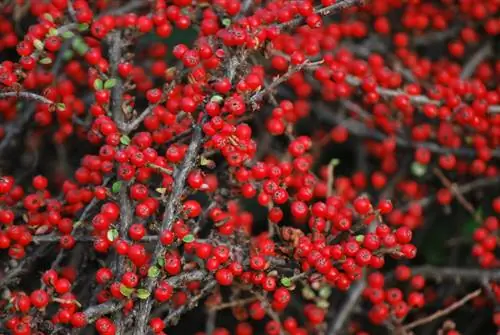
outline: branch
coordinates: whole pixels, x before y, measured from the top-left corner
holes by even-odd
[[[177,323],[181,315],[197,306],[200,300],[209,295],[217,283],[215,280],[211,280],[210,282],[206,284],[204,288],[199,292],[200,293],[189,300],[189,301],[179,308],[170,313],[164,320],[165,324],[169,325],[173,325]]]
[[[32,239],[33,243],[37,244],[44,243],[59,243],[62,235],[52,234],[47,234],[45,235],[35,235]],[[86,242],[91,243],[98,239],[97,237],[89,236],[81,235],[83,236],[74,236],[75,242]],[[157,241],[159,237],[156,235],[145,235],[139,242],[152,242]]]
[[[357,136],[363,137],[374,140],[382,141],[390,137],[379,130],[370,128],[362,122],[354,119],[344,119],[332,110],[324,102],[318,102],[313,110],[318,116],[323,121],[331,122],[336,124],[340,124],[349,130],[349,132]],[[401,147],[411,148],[415,149],[421,147],[425,148],[432,152],[440,154],[452,154],[465,157],[476,157],[477,155],[476,150],[472,148],[453,148],[443,147],[433,142],[417,142],[409,141],[400,137],[396,137],[396,144]],[[500,157],[500,150],[496,149],[491,151],[493,157]]]
[[[179,205],[181,197],[185,189],[185,184],[188,174],[195,166],[197,159],[199,150],[203,141],[203,132],[200,124],[197,124],[193,132],[193,137],[185,155],[184,161],[178,169],[174,179],[173,190],[166,203],[161,229],[162,231],[171,229],[173,224],[176,219]],[[135,335],[141,335],[146,334],[147,321],[153,304],[153,300],[150,297],[139,304],[139,309],[138,318],[134,332]],[[152,264],[156,264],[158,260],[162,256],[164,249],[163,245],[158,241],[155,248],[152,259]],[[157,283],[157,278],[148,278],[146,285],[147,291],[152,291]]]
[[[349,290],[348,297],[344,304],[341,306],[340,311],[334,322],[329,329],[327,335],[335,335],[339,333],[342,329],[345,323],[358,302],[366,286],[365,278],[356,282],[353,287]]]
[[[495,281],[500,280],[500,270],[473,269],[449,267],[420,266],[422,267],[415,267],[411,268],[412,275],[421,275],[425,277],[431,277],[435,279],[452,279],[457,281],[480,282],[485,280],[490,281]]]
[[[27,92],[3,92],[1,93],[0,94],[0,99],[3,99],[11,97],[23,98],[25,99],[32,100],[43,103],[48,104],[54,104],[54,102],[42,96],[35,93]]]
[[[117,70],[119,62],[120,63],[122,55],[122,50],[123,42],[121,36],[121,31],[113,32],[109,37],[112,43],[110,50],[110,60],[111,78],[115,79],[116,83],[112,90],[111,95],[111,99],[112,113],[113,119],[119,126],[123,124],[124,119],[124,115],[122,109],[122,98],[124,89],[122,81],[119,76]]]
[[[259,91],[250,97],[249,102],[252,106],[255,111],[257,108],[256,106],[258,102],[260,102],[265,96],[269,94],[276,88],[281,84],[285,82],[294,74],[300,71],[306,67],[315,67],[324,62],[322,60],[317,62],[312,63],[307,60],[305,62],[296,66],[291,67],[286,73],[276,78],[272,81],[270,85]]]
[[[433,314],[423,318],[417,320],[404,326],[402,331],[406,332],[412,329],[422,325],[426,324],[435,320],[450,313],[459,308],[465,304],[469,301],[480,295],[482,290],[481,289],[477,289],[464,297],[458,301],[452,304],[446,308],[438,311]]]
[[[486,43],[475,53],[463,67],[460,77],[463,80],[468,78],[472,76],[477,67],[481,62],[492,54],[492,47],[491,43]]]
[[[447,189],[456,197],[459,202],[471,215],[478,223],[481,219],[473,205],[466,199],[458,189],[456,184],[450,181],[439,168],[434,168],[434,173],[440,180]]]
[[[102,304],[97,305],[87,308],[84,312],[85,315],[89,324],[94,322],[95,320],[104,315],[114,312],[118,310],[123,306],[123,302],[109,301]]]
[[[463,195],[473,191],[480,188],[493,186],[500,183],[500,175],[495,177],[488,177],[474,180],[474,181],[456,187],[456,192],[457,192]],[[401,207],[400,210],[405,211],[409,208],[411,204],[417,203],[423,208],[427,207],[433,203],[436,198],[436,194],[433,194],[421,199],[416,201],[411,202],[406,205]]]
[[[356,6],[360,6],[364,5],[364,0],[343,0],[332,5],[315,10],[315,13],[321,16],[327,16],[335,14],[343,10]],[[289,28],[293,28],[298,26],[304,23],[304,18],[300,17],[278,25],[277,26],[280,30]]]

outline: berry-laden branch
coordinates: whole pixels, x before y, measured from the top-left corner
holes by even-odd
[[[190,144],[188,148],[183,162],[174,175],[174,182],[171,195],[166,202],[161,227],[162,230],[171,230],[174,222],[177,218],[181,198],[185,190],[185,184],[189,173],[197,164],[199,158],[198,153],[203,141],[202,125],[204,118],[201,118],[201,124],[196,124],[193,133]],[[138,320],[133,334],[142,335],[147,333],[147,325],[148,319],[153,303],[152,297],[138,304]],[[165,249],[161,243],[157,242],[153,253],[152,262],[155,265],[162,256]],[[146,287],[147,291],[152,291],[158,280],[154,277],[147,280]]]

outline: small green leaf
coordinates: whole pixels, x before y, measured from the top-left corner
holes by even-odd
[[[43,18],[50,22],[54,22],[54,20],[52,16],[53,15],[51,15],[47,13],[46,12],[43,16]]]
[[[193,242],[195,239],[193,235],[191,234],[187,234],[189,235],[184,236],[182,240],[184,241],[182,242],[188,243]]]
[[[415,176],[420,177],[424,175],[427,171],[427,165],[423,165],[417,162],[413,162],[411,166],[411,171]]]
[[[324,299],[325,299],[329,298],[332,292],[331,287],[329,286],[323,286],[319,291],[319,296]]]
[[[94,84],[93,85],[96,90],[102,90],[103,88],[103,81],[101,79],[97,78],[94,82]]]
[[[52,59],[48,57],[46,57],[42,59],[38,62],[45,65],[50,64],[52,63]]]
[[[53,28],[50,28],[48,34],[48,36],[58,36],[58,32],[57,29]]]
[[[71,59],[74,57],[74,52],[72,50],[68,49],[64,51],[63,55],[63,59],[66,61],[70,60]]]
[[[56,103],[56,108],[59,110],[64,111],[66,108],[64,103]]]
[[[126,135],[122,135],[120,139],[120,143],[124,145],[129,145],[131,141],[131,139]]]
[[[162,267],[166,266],[165,265],[165,261],[164,257],[159,257],[157,262],[159,266],[160,265]]]
[[[280,281],[282,285],[286,287],[290,287],[292,284],[292,283],[291,279],[287,277],[282,277]]]
[[[38,50],[40,51],[43,50],[44,46],[44,44],[41,40],[37,39],[36,38],[33,42],[34,47]]]
[[[160,274],[160,270],[159,268],[155,266],[151,266],[148,270],[148,277],[153,278],[155,278],[159,276]]]
[[[227,26],[231,25],[231,19],[227,18],[226,18],[222,20],[222,24],[226,27],[229,27]]]
[[[211,97],[210,101],[213,102],[217,103],[221,103],[224,99],[222,96],[218,95],[215,95]]]
[[[329,308],[329,303],[328,301],[323,299],[319,299],[316,303],[316,305],[320,308],[325,309],[325,310]]]
[[[134,290],[133,288],[129,288],[126,286],[122,284],[120,286],[120,293],[126,297],[130,297]]]
[[[114,87],[116,85],[117,81],[115,78],[111,78],[111,79],[106,80],[104,84],[104,88],[106,89],[110,89]]]
[[[138,298],[144,300],[146,299],[150,296],[150,292],[145,289],[141,288],[139,288],[136,293]]]
[[[166,188],[157,188],[156,191],[157,192],[161,194],[165,194],[167,190]]]
[[[86,23],[80,23],[77,28],[80,31],[86,31],[89,27],[90,26]]]
[[[66,39],[69,39],[75,36],[75,34],[71,31],[66,31],[62,33],[62,37]]]
[[[330,161],[329,165],[333,166],[334,167],[339,165],[340,164],[340,160],[338,158],[334,158]]]
[[[316,296],[315,292],[308,286],[304,286],[302,290],[302,295],[305,299],[310,300],[314,299]]]
[[[476,218],[481,218],[483,214],[482,211],[483,213],[482,207],[479,207],[476,211],[473,217],[466,222],[465,223],[462,227],[461,232],[462,230],[462,235],[469,237],[471,237],[476,229],[481,225],[480,221],[476,220]]]
[[[109,229],[107,233],[107,238],[111,243],[119,237],[119,232],[115,229]]]
[[[88,45],[87,45],[81,37],[75,37],[72,43],[72,46],[75,51],[77,51],[78,54],[82,56],[86,54],[86,53],[89,49]]]
[[[120,192],[121,187],[122,183],[121,181],[117,181],[113,183],[112,187],[112,191],[113,193],[117,193]]]

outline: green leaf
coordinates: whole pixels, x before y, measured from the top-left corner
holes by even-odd
[[[56,103],[56,108],[59,110],[64,111],[66,108],[64,103]]]
[[[114,87],[116,85],[117,81],[115,78],[111,78],[111,79],[106,80],[104,84],[104,88],[106,89],[110,89]]]
[[[417,162],[413,162],[411,166],[411,171],[415,176],[420,177],[424,175],[427,171],[427,165],[423,165]]]
[[[57,29],[53,28],[50,28],[48,34],[48,36],[58,36],[58,32]]]
[[[66,39],[69,39],[75,36],[75,34],[71,31],[66,31],[62,33],[62,37]]]
[[[44,46],[44,44],[41,40],[37,39],[36,38],[33,42],[34,47],[38,50],[40,51],[43,50]]]
[[[474,217],[473,217],[464,224],[461,227],[461,231],[463,236],[470,237],[472,236],[474,232],[481,224],[476,218],[481,218],[483,215],[483,211],[482,207],[479,207],[476,211]]]
[[[323,299],[318,299],[320,300],[316,301],[316,305],[320,308],[325,309],[325,310],[329,308],[329,302],[327,300]]]
[[[111,243],[119,237],[119,232],[115,229],[109,229],[107,233],[107,238]]]
[[[280,281],[282,285],[286,287],[290,287],[292,284],[292,282],[290,278],[286,277],[282,277]]]
[[[225,27],[229,27],[227,26],[231,25],[232,21],[231,23],[231,19],[227,18],[226,18],[222,20],[222,23]]]
[[[43,18],[50,22],[54,22],[54,20],[52,16],[53,15],[51,15],[47,13],[46,12],[43,16]]]
[[[71,59],[74,57],[74,52],[72,50],[68,49],[64,51],[63,55],[63,59],[66,61],[70,60]]]
[[[42,59],[39,62],[39,63],[47,65],[47,64],[51,64],[52,63],[52,59],[48,57],[46,57]]]
[[[340,164],[340,160],[338,158],[334,158],[330,161],[329,165],[333,166],[334,167],[339,165]]]
[[[130,297],[134,290],[133,288],[129,288],[126,286],[122,284],[120,286],[120,293],[126,297]]]
[[[122,181],[117,181],[113,183],[112,188],[112,192],[114,193],[118,193],[120,191],[122,183]]]
[[[145,289],[141,288],[139,288],[136,293],[138,298],[144,300],[146,299],[150,296],[150,292]]]
[[[188,243],[193,242],[195,239],[193,235],[191,234],[187,234],[189,235],[184,236],[182,240],[184,241],[182,242]]]
[[[72,46],[73,48],[79,55],[83,56],[89,49],[88,45],[87,45],[81,37],[77,37],[73,39]]]
[[[221,103],[224,99],[222,96],[218,95],[215,95],[211,97],[210,101],[213,102],[217,103]]]
[[[160,265],[162,267],[166,266],[165,265],[165,261],[164,257],[160,257],[157,262],[159,266]]]
[[[160,274],[160,270],[159,268],[155,266],[151,266],[148,270],[148,277],[153,278],[155,278],[159,276]]]
[[[96,90],[102,90],[103,88],[103,81],[101,79],[97,78],[94,82],[94,84],[93,85]]]
[[[167,190],[166,188],[157,188],[156,191],[157,192],[161,194],[165,194]]]
[[[314,291],[308,286],[304,286],[302,289],[302,295],[305,299],[310,300],[315,299],[316,297],[316,295]]]
[[[86,31],[89,27],[90,26],[86,23],[80,23],[77,28],[80,31]]]
[[[331,287],[329,286],[323,286],[319,291],[319,296],[324,299],[328,299],[330,296],[332,292]]]
[[[131,141],[131,139],[126,135],[122,135],[120,139],[120,143],[124,145],[129,145]]]

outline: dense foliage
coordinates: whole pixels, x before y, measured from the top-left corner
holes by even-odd
[[[395,334],[495,334],[500,324],[499,198],[500,126],[500,24],[498,0],[133,0],[3,0],[0,5],[0,317],[3,334],[197,334],[216,335]]]

